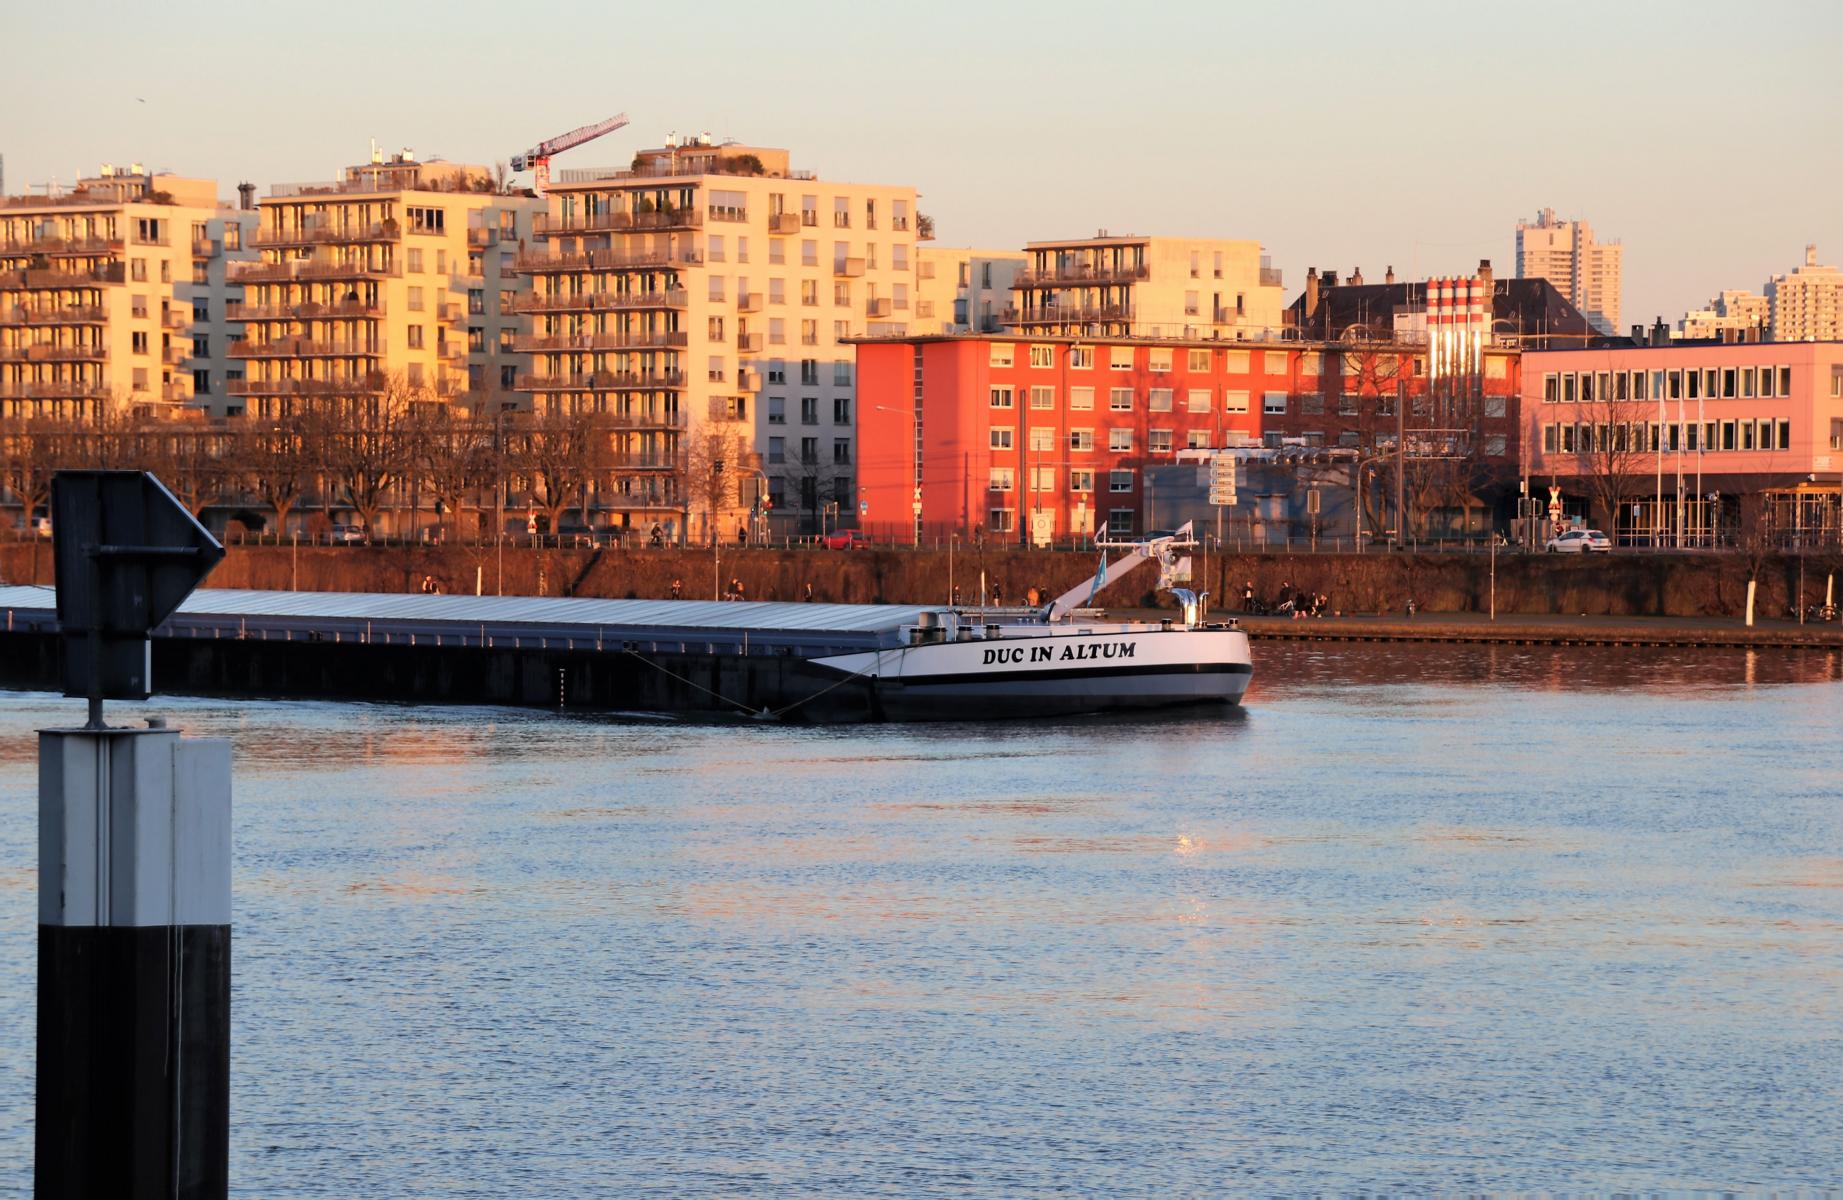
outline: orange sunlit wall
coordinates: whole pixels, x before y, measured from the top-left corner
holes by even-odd
[[[913,510],[917,481],[916,418],[919,393],[921,536],[927,540],[979,528],[996,541],[1023,540],[1035,519],[1047,536],[1064,537],[1128,520],[1138,530],[1145,467],[1171,463],[1182,449],[1259,444],[1264,393],[1318,386],[1296,376],[1297,352],[1244,345],[1127,342],[990,336],[866,341],[858,343],[861,526],[879,540],[908,541],[918,535]]]

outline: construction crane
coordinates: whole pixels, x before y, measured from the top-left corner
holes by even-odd
[[[553,155],[572,149],[623,127],[629,123],[627,116],[623,113],[541,142],[523,154],[514,156],[510,162],[512,171],[532,170],[534,174],[534,190],[539,197],[548,191],[550,180],[550,161]]]

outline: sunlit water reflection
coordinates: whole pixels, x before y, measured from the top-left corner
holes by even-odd
[[[233,1179],[250,1196],[754,1194],[1192,1194],[1228,1190],[1624,1189],[1835,1185],[1843,1160],[1843,667],[1836,654],[1263,645],[1247,713],[1004,725],[806,729],[473,710],[160,700],[187,731],[232,736],[237,752]],[[30,1191],[35,908],[34,728],[71,719],[70,701],[10,695],[0,710],[0,1190]]]

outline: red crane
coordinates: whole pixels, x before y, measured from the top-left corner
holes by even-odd
[[[541,197],[547,192],[550,181],[550,161],[552,156],[581,145],[626,126],[629,122],[627,116],[623,113],[541,142],[523,154],[514,156],[510,163],[512,171],[534,170],[534,191]]]

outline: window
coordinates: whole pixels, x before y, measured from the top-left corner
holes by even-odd
[[[1092,469],[1080,468],[1072,468],[1069,473],[1069,488],[1070,492],[1087,493],[1092,493],[1094,489],[1094,473]]]
[[[712,275],[708,277],[708,299],[719,303],[725,299],[725,277]]]
[[[1210,410],[1211,398],[1211,392],[1209,388],[1193,389],[1188,390],[1186,407],[1188,412],[1197,413],[1205,413]]]
[[[147,282],[146,260],[142,258],[133,258],[130,262],[130,279],[135,282]]]
[[[1786,366],[1779,368],[1779,381],[1778,394],[1783,397],[1789,397],[1792,392],[1792,367]],[[1836,368],[1833,368],[1833,382],[1836,377]]]
[[[1755,386],[1756,374],[1754,368],[1742,368],[1739,373],[1740,383],[1739,395],[1743,398],[1752,398],[1755,394]]]
[[[786,406],[785,397],[771,395],[768,399],[768,423],[774,425],[784,425],[786,421]]]
[[[1009,428],[994,428],[989,431],[989,440],[990,448],[996,450],[1013,450],[1013,430]]]
[[[833,421],[835,425],[850,425],[852,420],[852,401],[850,397],[835,397],[833,401],[834,410],[833,415]]]
[[[1559,377],[1554,373],[1546,373],[1544,377],[1543,399],[1545,403],[1557,403],[1559,398]]]
[[[785,438],[781,436],[772,436],[769,438],[768,461],[772,464],[785,463]]]
[[[1070,391],[1069,408],[1073,411],[1091,411],[1094,406],[1094,399],[1095,389],[1091,387],[1072,387]]]
[[[1088,452],[1094,450],[1094,436],[1092,428],[1076,428],[1069,431],[1069,442],[1071,452]]]
[[[421,207],[411,206],[406,209],[409,232],[439,234],[445,232],[445,210],[438,207]]]
[[[1734,368],[1726,368],[1721,372],[1722,393],[1723,398],[1733,398],[1737,395],[1736,386],[1736,372]]]
[[[1077,346],[1069,348],[1068,357],[1068,365],[1070,369],[1088,369],[1094,367],[1094,351],[1092,347]]]
[[[1249,412],[1250,406],[1250,393],[1245,391],[1225,391],[1224,413],[1241,414]]]
[[[1008,368],[1014,366],[1014,344],[1002,342],[995,342],[990,345],[989,356],[989,367]]]
[[[1250,371],[1250,353],[1245,350],[1231,350],[1224,353],[1224,368],[1228,373],[1237,374],[1244,374]]]
[[[148,354],[149,338],[147,331],[134,331],[131,335],[131,351],[136,354]]]
[[[1132,388],[1112,388],[1110,392],[1110,411],[1132,411],[1133,392]]]
[[[1006,493],[1014,491],[1014,468],[1008,467],[991,467],[989,473],[988,491]]]
[[[1133,471],[1129,469],[1114,469],[1109,471],[1109,489],[1111,493],[1127,493],[1133,491]]]
[[[1108,430],[1108,449],[1113,452],[1131,452],[1133,448],[1133,432],[1131,428],[1113,427]]]
[[[786,341],[786,323],[784,319],[779,317],[771,317],[768,323],[768,342],[772,345],[784,345]]]
[[[724,382],[726,378],[726,362],[722,355],[714,355],[707,358],[707,382]]]
[[[852,383],[852,374],[853,366],[851,362],[845,361],[837,361],[833,364],[834,385],[849,387]]]
[[[989,393],[989,404],[992,409],[1010,409],[1014,407],[1014,389],[1009,386],[992,386]]]
[[[988,511],[988,525],[995,533],[1009,533],[1015,531],[1015,510],[1003,508],[993,508]]]
[[[1279,391],[1269,391],[1264,393],[1263,400],[1263,413],[1267,415],[1284,415],[1287,410],[1287,393]]]
[[[817,253],[817,241],[808,239],[801,242],[801,261],[804,266],[816,266],[818,262]]]
[[[1031,368],[1054,368],[1054,345],[1037,345],[1033,344],[1029,348],[1029,363]]]
[[[1193,373],[1207,373],[1211,367],[1210,361],[1211,353],[1208,349],[1192,349],[1187,352],[1187,366],[1189,371]]]
[[[848,307],[851,303],[851,289],[848,281],[834,281],[834,306]]]
[[[849,321],[844,320],[834,321],[834,341],[841,341],[850,336],[851,331]]]
[[[785,243],[777,237],[769,242],[769,263],[773,265],[777,264],[784,265],[786,260]]]
[[[1126,508],[1117,508],[1110,510],[1107,523],[1107,530],[1109,535],[1117,538],[1133,534],[1136,514],[1134,509]]]
[[[778,360],[769,365],[767,369],[767,382],[775,385],[784,385],[786,381],[785,363]]]
[[[1173,447],[1173,432],[1168,429],[1157,429],[1148,431],[1148,452],[1155,454],[1167,454],[1171,452]]]
[[[727,257],[725,237],[713,233],[706,238],[706,257],[709,262],[725,262]]]
[[[1324,415],[1324,398],[1321,392],[1311,391],[1302,394],[1302,403],[1301,412],[1305,415]]]
[[[1155,372],[1171,372],[1173,364],[1173,351],[1168,348],[1155,348],[1148,351],[1148,370]]]
[[[1345,392],[1340,394],[1338,401],[1337,412],[1339,416],[1349,417],[1358,415],[1360,403],[1360,397],[1353,393]]]
[[[818,425],[818,396],[806,396],[801,398],[801,420],[803,425]]]
[[[1500,395],[1487,395],[1483,401],[1484,416],[1488,418],[1503,418],[1507,416],[1507,397]]]
[[[406,331],[407,346],[412,349],[422,349],[424,344],[424,327],[420,325],[408,325]]]
[[[1051,386],[1032,386],[1030,390],[1030,407],[1034,410],[1052,410],[1055,406],[1055,389]]]
[[[1124,370],[1129,371],[1134,368],[1134,350],[1130,347],[1113,347],[1110,352],[1110,365],[1113,370]]]
[[[851,440],[847,438],[834,438],[833,443],[833,454],[832,461],[834,465],[849,465],[851,461]]]
[[[815,465],[819,462],[818,449],[819,439],[815,437],[802,437],[801,442],[801,461],[803,465]]]
[[[1055,450],[1056,436],[1055,428],[1047,426],[1032,426],[1029,431],[1029,449],[1034,452],[1049,452]]]
[[[805,346],[814,346],[818,345],[817,321],[813,319],[802,319],[801,324],[801,344]]]
[[[1203,449],[1209,447],[1209,431],[1205,430],[1194,429],[1187,432],[1186,437],[1186,449]]]
[[[833,224],[835,228],[850,228],[851,224],[849,205],[849,199],[844,197],[834,197],[834,220]]]

